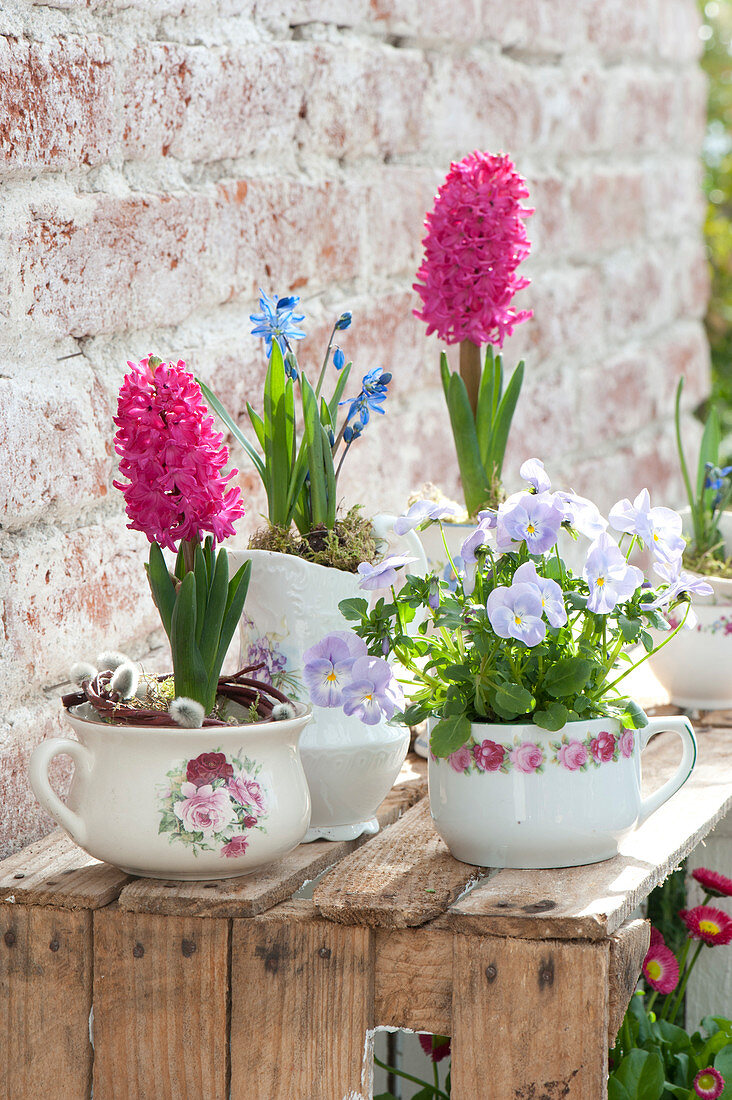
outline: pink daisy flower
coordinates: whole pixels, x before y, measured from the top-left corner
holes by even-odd
[[[676,957],[670,949],[663,944],[651,946],[643,962],[642,971],[647,983],[653,989],[663,994],[668,994],[676,988],[679,978],[679,966]]]
[[[702,940],[710,946],[723,945],[732,942],[732,918],[717,908],[702,905],[690,910],[681,910],[679,915],[686,925],[692,938]]]
[[[130,528],[143,532],[149,540],[174,551],[180,540],[198,541],[210,533],[217,543],[234,533],[234,522],[244,514],[239,487],[227,488],[227,484],[237,471],[222,474],[229,458],[222,434],[213,431],[213,420],[203,400],[199,386],[180,360],[177,365],[163,363],[151,355],[138,364],[128,363],[132,372],[125,376],[119,395],[116,423],[115,449],[120,458],[120,474],[129,481],[112,483],[124,493]]]
[[[706,893],[716,897],[732,897],[732,880],[718,872],[704,868],[698,868],[692,871],[692,876],[702,887]]]
[[[650,948],[659,945],[665,945],[665,939],[661,931],[654,926],[651,926],[650,933]]]
[[[450,1038],[445,1036],[424,1034],[419,1034],[418,1038],[424,1052],[431,1058],[433,1062],[438,1062],[450,1055]]]
[[[712,1067],[707,1067],[699,1072],[694,1079],[693,1084],[693,1088],[696,1095],[704,1100],[718,1100],[725,1088],[725,1079],[719,1071]]]
[[[526,183],[507,156],[475,152],[453,163],[425,221],[424,256],[414,288],[423,300],[422,310],[413,312],[427,324],[427,333],[437,332],[443,341],[452,344],[468,339],[477,345],[491,343],[501,347],[516,325],[531,317],[531,311],[518,311],[510,306],[514,293],[528,285],[529,279],[516,276],[516,269],[530,251],[524,221],[534,210],[522,206],[521,201],[529,196]]]

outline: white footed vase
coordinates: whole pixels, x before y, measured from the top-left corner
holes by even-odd
[[[615,719],[599,719],[569,723],[559,732],[547,732],[532,724],[473,723],[471,741],[446,759],[429,758],[429,794],[434,825],[456,859],[479,866],[529,869],[567,867],[603,861],[616,855],[624,839],[687,782],[696,761],[696,744],[691,724],[685,716],[653,719],[640,731],[624,730]],[[672,732],[682,740],[683,756],[676,773],[648,798],[641,797],[641,754],[653,735]]]
[[[263,550],[229,552],[232,572],[248,559],[252,562],[252,572],[240,632],[242,666],[265,662],[256,677],[271,683],[294,699],[307,700],[307,691],[302,681],[303,653],[329,633],[348,629],[337,604],[347,598],[366,597],[370,594],[358,588],[359,576],[307,561],[299,557]],[[355,716],[346,716],[341,709],[315,708],[312,722],[302,738],[300,748],[312,802],[311,825],[305,840],[346,840],[378,831],[376,812],[397,777],[409,746],[409,730],[385,721],[369,726]],[[428,569],[420,541],[413,531],[402,537],[416,562],[410,569],[426,573]],[[391,530],[395,517],[379,516],[373,522],[378,539],[394,540]]]
[[[93,856],[136,876],[189,880],[228,878],[246,874],[285,855],[302,841],[309,824],[311,802],[298,748],[299,737],[310,719],[310,708],[300,705],[294,719],[194,729],[116,725],[101,721],[88,703],[70,709],[66,715],[79,740],[58,737],[44,741],[33,751],[29,769],[32,788],[40,803],[79,846]],[[60,753],[72,757],[74,773],[67,800],[64,804],[49,783],[48,765]]]

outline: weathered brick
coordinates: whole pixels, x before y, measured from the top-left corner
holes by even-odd
[[[538,364],[544,359],[567,356],[570,352],[579,351],[586,355],[605,342],[605,331],[603,322],[602,285],[600,275],[594,267],[582,265],[557,266],[549,270],[540,270],[533,274],[530,286],[514,299],[517,308],[533,310],[533,317],[518,326],[513,335],[505,343],[506,360],[510,362],[524,357],[529,364]]]
[[[485,36],[486,27],[490,25],[483,12],[481,0],[432,0],[427,4],[417,0],[370,0],[369,19],[391,34],[420,39],[452,39],[457,27],[462,41],[472,41]]]
[[[650,160],[644,175],[644,184],[647,231],[650,237],[676,236],[682,233],[697,237],[703,221],[706,205],[702,187],[702,164],[698,158],[690,156],[676,158],[673,172],[666,170],[662,161]]]
[[[589,0],[574,0],[569,4],[564,0],[514,0],[509,4],[492,4],[484,16],[484,26],[490,37],[500,42],[503,48],[515,51],[517,55],[532,58],[542,54],[559,55],[587,48]]]
[[[569,196],[573,232],[572,242],[575,252],[583,255],[599,252],[634,243],[644,232],[645,213],[642,176],[636,172],[607,168],[591,172],[585,171],[573,183]]]
[[[411,281],[422,262],[425,215],[432,208],[437,190],[442,181],[441,174],[436,171],[389,166],[368,181],[366,193],[367,238],[368,246],[368,271],[378,277],[403,274]]]
[[[73,365],[79,360],[69,360],[64,368],[46,365],[45,371],[26,372],[0,377],[0,445],[4,458],[0,471],[0,509],[5,530],[20,526],[42,516],[48,519],[48,511],[73,518],[80,509],[106,497],[111,471],[111,412],[101,386],[92,371]]]
[[[607,85],[607,104],[605,138],[605,147],[616,155],[632,150],[657,150],[672,147],[677,141],[678,112],[676,106],[678,75],[672,71],[658,71],[654,69],[620,65],[612,73]]]
[[[71,168],[79,164],[93,166],[103,163],[109,156],[113,131],[113,93],[111,69],[102,38],[94,35],[83,38],[71,37],[43,42],[27,42],[0,37],[0,175],[43,169]]]
[[[7,856],[45,835],[55,827],[55,823],[36,800],[30,785],[28,769],[31,754],[36,745],[47,738],[70,735],[71,729],[62,719],[60,699],[51,701],[41,698],[29,707],[6,709],[0,722],[0,832],[0,858]],[[49,769],[51,784],[62,798],[66,795],[73,770],[70,758],[58,756]]]
[[[625,60],[635,55],[649,55],[655,51],[660,28],[665,18],[666,0],[646,0],[638,4],[628,4],[623,0],[591,0],[588,13],[588,39],[606,58]]]

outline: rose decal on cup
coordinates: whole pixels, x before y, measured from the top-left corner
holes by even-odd
[[[242,754],[230,759],[222,752],[208,752],[181,763],[166,773],[169,783],[159,791],[160,823],[158,832],[169,834],[170,843],[183,843],[192,848],[194,855],[201,851],[219,851],[223,858],[236,858],[245,854],[254,831],[266,832],[263,822],[268,816],[266,794],[258,778],[261,767]]]
[[[564,734],[560,740],[549,742],[546,750],[532,740],[523,741],[517,736],[512,744],[503,744],[489,739],[464,745],[447,757],[447,763],[457,773],[516,772],[528,775],[543,773],[547,764],[571,772],[581,772],[632,758],[636,745],[636,733],[624,728],[618,737],[607,731],[587,736],[582,740]]]

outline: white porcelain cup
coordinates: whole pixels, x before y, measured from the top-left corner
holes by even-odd
[[[623,730],[617,720],[605,719],[571,723],[555,734],[531,724],[473,724],[471,742],[447,759],[429,758],[429,796],[435,827],[457,859],[485,867],[544,868],[571,866],[601,861],[616,855],[623,839],[673,795],[689,779],[696,760],[696,744],[692,727],[687,717],[654,718],[640,731]],[[641,755],[652,736],[669,731],[682,741],[682,760],[673,776],[648,798],[641,795]]]

